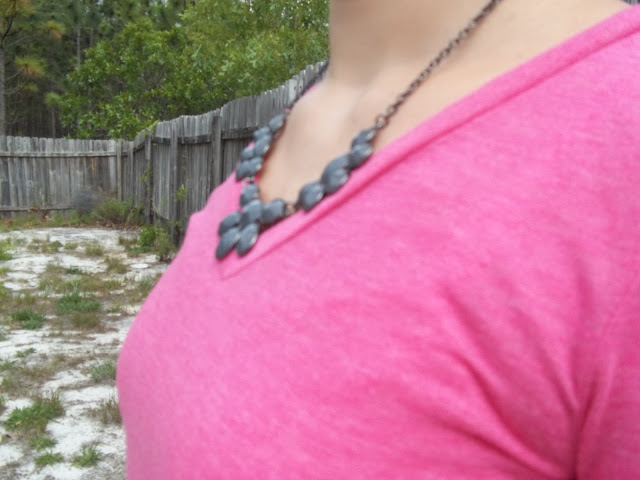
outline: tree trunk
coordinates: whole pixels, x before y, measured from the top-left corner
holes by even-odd
[[[6,80],[5,75],[5,54],[4,47],[0,45],[0,135],[6,135],[6,107],[5,84]]]
[[[76,66],[79,68],[81,64],[81,34],[79,22],[76,28]]]

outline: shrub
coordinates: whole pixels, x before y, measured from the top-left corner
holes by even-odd
[[[134,225],[139,225],[141,222],[141,217],[139,209],[133,207],[133,205],[129,202],[121,202],[113,198],[108,198],[97,206],[93,212],[95,218],[101,221],[115,224]]]

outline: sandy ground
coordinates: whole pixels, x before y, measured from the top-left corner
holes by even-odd
[[[66,414],[50,422],[45,433],[58,442],[51,450],[62,455],[64,461],[38,469],[33,462],[39,453],[12,432],[7,432],[4,423],[13,409],[30,405],[30,398],[4,394],[7,406],[0,417],[0,480],[26,479],[33,480],[83,480],[96,479],[123,480],[125,455],[124,435],[121,426],[101,423],[91,412],[103,402],[117,397],[114,382],[96,383],[87,372],[100,359],[115,359],[140,304],[123,305],[110,311],[104,305],[100,314],[108,328],[103,332],[60,331],[47,323],[39,330],[14,329],[6,326],[6,317],[10,314],[0,305],[0,313],[5,319],[5,326],[0,327],[0,361],[19,361],[30,367],[46,364],[58,354],[77,359],[79,365],[56,373],[31,394],[45,395],[51,391],[58,391]],[[122,280],[124,285],[132,284],[146,276],[156,276],[168,266],[157,261],[153,254],[129,258],[118,241],[119,237],[135,238],[137,232],[100,229],[53,228],[37,230],[26,230],[0,234],[0,241],[11,238],[15,246],[11,247],[12,260],[0,262],[5,271],[0,276],[0,283],[14,295],[24,292],[38,293],[38,286],[48,264],[54,263],[65,268],[75,267],[85,272],[97,273],[112,278],[115,274],[107,272],[105,257],[117,257],[127,266],[127,272],[115,276]],[[102,458],[94,467],[83,468],[72,465],[73,457],[78,454],[83,445],[95,445]],[[62,248],[56,253],[39,253],[27,248],[34,240],[44,242],[76,243],[80,246],[74,251],[67,251]],[[96,241],[104,250],[104,256],[93,258],[84,253],[82,246]],[[23,359],[15,360],[26,348],[35,350]],[[6,373],[0,372],[0,379]]]

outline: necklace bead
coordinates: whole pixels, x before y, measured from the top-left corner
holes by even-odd
[[[255,199],[244,206],[241,212],[241,216],[239,224],[240,228],[244,229],[248,225],[258,221],[261,216],[263,205],[262,201],[258,199]]]
[[[221,236],[220,240],[215,253],[217,259],[221,259],[227,256],[233,249],[236,245],[240,237],[240,229],[237,227],[232,227],[224,232]]]
[[[284,218],[287,214],[287,205],[285,201],[280,199],[278,199],[271,202],[264,204],[262,209],[260,221],[262,225],[269,226]]]
[[[321,178],[321,182],[324,187],[325,194],[330,194],[334,193],[346,183],[349,177],[349,155],[343,155],[333,160],[328,164],[323,173]]]
[[[371,144],[367,143],[357,143],[351,150],[349,157],[349,169],[355,169],[361,166],[373,153],[373,148]]]
[[[321,201],[325,193],[323,185],[319,181],[315,181],[305,185],[301,190],[299,196],[297,204],[304,210],[307,211],[311,210],[314,207]]]
[[[256,223],[251,223],[244,227],[241,231],[237,243],[236,248],[238,255],[243,256],[253,247],[257,240],[259,235],[260,229],[259,225]]]

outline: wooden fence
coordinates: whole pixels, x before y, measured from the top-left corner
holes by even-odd
[[[13,216],[29,210],[68,210],[76,207],[78,195],[89,190],[132,202],[143,210],[147,221],[155,223],[168,223],[182,228],[189,215],[203,207],[211,191],[232,172],[242,150],[251,139],[253,131],[282,110],[311,79],[321,65],[315,65],[308,68],[276,89],[251,97],[237,99],[214,111],[198,116],[183,116],[173,120],[158,123],[153,130],[139,133],[132,141],[112,140],[85,140],[39,139],[20,137],[0,137],[0,218]]]

